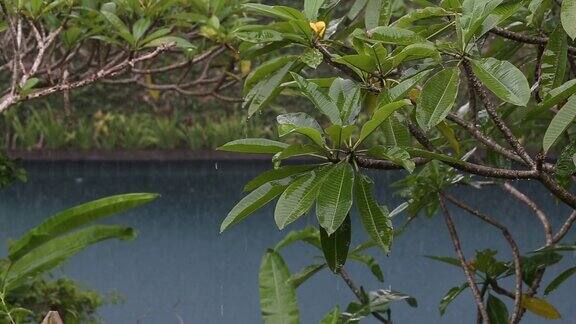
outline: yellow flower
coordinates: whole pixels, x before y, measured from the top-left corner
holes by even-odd
[[[323,21],[319,21],[314,23],[312,22],[310,22],[310,26],[315,33],[319,38],[323,38],[326,30],[326,23]]]

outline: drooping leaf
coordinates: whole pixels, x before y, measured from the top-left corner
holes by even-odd
[[[508,324],[508,311],[506,305],[499,299],[491,294],[489,294],[487,302],[486,309],[488,313],[491,324]]]
[[[339,228],[330,236],[321,226],[320,229],[320,234],[322,249],[326,263],[333,273],[339,273],[346,262],[351,240],[351,223],[350,216],[347,216]]]
[[[104,10],[102,10],[101,13],[112,26],[121,38],[125,40],[128,44],[133,45],[135,44],[135,40],[132,34],[128,28],[121,19],[112,12]]]
[[[372,240],[376,242],[381,249],[387,253],[389,252],[393,237],[393,227],[387,210],[379,205],[374,198],[373,193],[373,188],[374,184],[370,178],[361,174],[357,174],[355,178],[355,199],[362,223],[372,239]]]
[[[566,32],[572,39],[572,40],[576,39],[576,20],[573,18],[576,17],[576,0],[566,0],[562,1],[561,12],[561,22],[563,27]]]
[[[396,164],[405,168],[408,172],[412,173],[415,168],[415,163],[411,159],[409,153],[405,150],[399,147],[394,147],[374,146],[368,150],[367,154],[372,157],[384,160],[388,160]]]
[[[425,130],[429,130],[433,128],[443,121],[450,112],[457,98],[460,81],[460,70],[457,68],[449,68],[441,71],[429,79],[425,84],[423,88],[418,107],[416,111],[418,124]]]
[[[420,8],[413,10],[408,11],[405,15],[395,21],[392,25],[396,27],[406,28],[410,26],[414,23],[418,21],[436,17],[441,17],[450,16],[454,14],[440,7],[431,6],[424,8]]]
[[[411,102],[408,100],[401,100],[395,102],[384,104],[379,106],[369,121],[364,124],[361,130],[360,136],[357,142],[354,147],[357,147],[369,136],[389,117],[396,111],[406,106],[411,105]]]
[[[104,240],[115,238],[122,240],[130,240],[135,238],[136,234],[133,229],[124,227],[104,225],[94,225],[68,234],[59,236],[49,240],[23,255],[16,261],[12,264],[5,278],[5,283],[8,287],[17,285],[21,280],[25,280],[29,277],[51,270],[61,264],[69,258],[89,246]]]
[[[502,100],[518,106],[526,106],[530,98],[530,87],[526,78],[521,71],[508,61],[502,61],[492,58],[486,58],[488,59],[472,60],[472,67],[475,74],[486,87]]]
[[[351,253],[348,255],[348,259],[360,262],[364,264],[370,269],[372,273],[380,282],[384,282],[384,277],[380,266],[374,257],[370,255],[355,253]]]
[[[564,82],[567,63],[567,48],[568,48],[566,35],[561,26],[557,26],[550,36],[544,52],[543,54],[541,66],[542,72],[540,84],[540,88],[543,95],[547,94],[550,90],[561,86]]]
[[[230,227],[240,222],[261,208],[280,195],[287,187],[291,179],[288,178],[269,182],[262,185],[250,193],[239,202],[228,214],[222,223],[220,229],[221,233]]]
[[[457,258],[444,256],[438,256],[426,255],[425,257],[432,260],[444,263],[458,267],[461,267],[461,263],[460,262]]]
[[[300,174],[310,170],[318,166],[316,165],[289,165],[275,169],[269,170],[262,173],[260,175],[253,179],[244,186],[244,191],[247,192],[252,191],[267,183],[275,180],[279,180]]]
[[[576,118],[576,96],[572,96],[564,106],[560,109],[551,122],[546,131],[544,135],[543,144],[543,148],[546,153],[550,148],[557,142],[560,137],[569,126],[569,125],[573,123]]]
[[[278,242],[274,248],[274,250],[278,252],[282,249],[298,241],[302,241],[311,245],[321,250],[320,237],[319,230],[313,227],[309,226],[301,230],[292,231],[288,234],[279,242]]]
[[[230,152],[246,153],[265,154],[274,154],[279,152],[288,147],[289,145],[284,143],[267,139],[257,138],[249,138],[247,139],[243,139],[237,140],[227,143],[222,146],[218,148],[218,150]]]
[[[545,289],[544,294],[547,295],[554,291],[555,290],[563,283],[576,273],[576,267],[572,267],[564,271],[556,277],[550,283]]]
[[[340,113],[335,103],[327,95],[320,91],[318,86],[315,84],[310,82],[299,75],[295,73],[292,73],[292,76],[298,84],[300,89],[305,96],[315,105],[317,109],[329,118],[330,122],[334,124],[341,125],[342,121],[340,118]]]
[[[346,162],[341,162],[331,169],[320,188],[319,194],[316,203],[316,213],[319,223],[326,231],[328,235],[332,235],[339,228],[351,209],[352,203],[354,176],[354,171],[351,164]]]
[[[406,301],[410,307],[417,307],[417,303],[416,299],[408,295],[401,293],[389,290],[380,289],[376,291],[371,291],[369,294],[369,305],[371,311],[385,311],[389,309],[390,303],[398,301]]]
[[[314,275],[326,267],[326,264],[315,264],[306,267],[297,273],[296,273],[291,277],[290,282],[297,288],[302,284],[309,279]]]
[[[308,137],[317,145],[322,148],[325,146],[325,142],[322,136],[322,129],[316,120],[312,117],[305,113],[290,113],[288,114],[279,115],[277,119],[279,136],[281,137],[294,132],[299,133]]]
[[[429,58],[437,62],[441,60],[440,54],[436,48],[433,44],[425,43],[417,43],[409,45],[402,49],[399,53],[392,57],[391,62],[391,69],[396,67],[405,62],[414,60],[425,59]]]
[[[133,194],[127,194],[108,197],[83,204],[61,212],[52,216],[36,227],[28,232],[18,240],[9,245],[9,259],[13,262],[17,260],[30,251],[47,242],[59,236],[70,232],[97,220],[132,209],[155,200],[160,195],[145,193],[137,193]]]
[[[299,311],[295,287],[291,284],[290,280],[291,274],[280,254],[269,249],[264,256],[259,271],[259,288],[261,311],[263,320],[265,324],[300,324]]]
[[[441,315],[444,315],[448,306],[468,287],[467,283],[464,284],[458,287],[454,287],[449,290],[442,299],[439,306],[439,311]]]
[[[547,301],[543,299],[535,297],[531,297],[525,294],[521,297],[521,305],[526,309],[532,313],[546,319],[550,319],[553,320],[557,319],[561,319],[561,314],[557,311],[555,307]]]
[[[275,209],[274,215],[276,223],[279,229],[283,229],[289,224],[293,222],[307,212],[312,206],[318,194],[318,192],[323,180],[328,172],[329,168],[321,168],[312,171],[302,176],[293,182],[283,193],[279,199]]]

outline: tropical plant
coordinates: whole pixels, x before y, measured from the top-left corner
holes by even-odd
[[[1,278],[0,297],[0,315],[3,321],[12,324],[33,322],[35,318],[41,318],[47,314],[34,314],[30,308],[36,307],[37,302],[28,304],[24,295],[19,297],[23,289],[35,283],[41,284],[38,278],[61,264],[74,255],[88,247],[102,241],[111,239],[130,240],[136,238],[136,231],[128,227],[112,225],[89,225],[96,221],[127,210],[135,208],[156,199],[158,195],[143,193],[137,193],[114,196],[100,199],[80,205],[53,215],[18,239],[9,244],[8,255],[1,265],[0,274]],[[90,319],[91,315],[88,309],[79,313],[74,311],[87,303],[73,304],[63,304],[64,300],[48,305],[60,309],[67,323],[79,323]],[[91,299],[87,307],[94,307],[94,296],[86,295]],[[56,309],[40,309],[47,312]],[[72,292],[74,297],[78,292]]]
[[[280,95],[295,92],[308,99],[324,117],[315,119],[304,111],[277,116],[278,136],[300,135],[308,141],[301,145],[256,138],[237,139],[219,148],[229,152],[270,154],[275,167],[252,180],[244,189],[248,193],[230,212],[220,227],[223,231],[245,219],[260,208],[278,198],[273,216],[279,229],[286,228],[314,207],[319,231],[312,240],[324,251],[321,265],[348,280],[344,267],[346,260],[355,258],[355,250],[350,250],[352,205],[373,245],[385,253],[394,253],[391,249],[395,234],[410,235],[409,222],[420,214],[434,215],[439,211],[445,221],[456,253],[455,257],[433,257],[462,269],[465,282],[450,290],[440,305],[441,313],[464,290],[472,292],[480,323],[519,323],[527,310],[543,318],[556,319],[561,315],[539,292],[548,268],[562,259],[560,251],[575,250],[575,246],[561,244],[576,220],[576,195],[570,189],[576,170],[576,143],[575,139],[576,94],[573,40],[576,36],[576,1],[530,1],[466,0],[418,1],[356,0],[344,11],[343,1],[305,0],[300,8],[246,3],[245,11],[263,17],[260,23],[242,27],[253,36],[240,46],[242,56],[249,57],[270,53],[278,58],[264,62],[247,76],[244,86],[245,104],[249,117],[260,111]],[[545,239],[540,250],[521,252],[511,229],[490,215],[471,206],[447,189],[462,185],[478,188],[498,186],[529,208],[541,223]],[[260,273],[262,315],[265,323],[299,323],[299,316],[294,291],[295,285],[276,248],[265,255]],[[512,260],[496,260],[496,252],[476,247],[478,254],[466,257],[448,204],[462,209],[501,232],[511,250]],[[405,169],[405,178],[394,185],[406,202],[407,222],[400,230],[394,230],[390,214],[374,195],[374,184],[365,170]],[[557,230],[552,228],[549,215],[531,198],[516,188],[526,180],[538,183],[571,211]],[[375,308],[362,292],[358,296],[359,307],[383,323],[391,323],[389,307]],[[572,267],[551,281],[544,293],[549,294],[575,272]],[[337,309],[323,323],[355,322]],[[286,161],[299,155],[318,159],[315,164],[291,165]],[[365,141],[376,133],[385,137],[376,146]],[[514,301],[510,310],[502,298]]]
[[[250,68],[246,65],[236,64],[236,51],[232,42],[234,31],[244,20],[239,11],[242,1],[232,0],[198,0],[190,1],[168,0],[119,0],[111,1],[95,0],[81,1],[59,0],[52,1],[34,0],[29,1],[13,0],[1,0],[0,5],[0,33],[3,49],[0,64],[0,78],[4,84],[0,98],[0,112],[20,102],[43,97],[56,93],[63,93],[66,98],[71,90],[99,82],[137,85],[148,89],[150,97],[157,99],[163,91],[201,97],[214,97],[228,101],[235,101],[222,93],[240,80],[242,71]]]

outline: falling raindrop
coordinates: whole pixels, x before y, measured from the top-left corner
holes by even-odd
[[[214,165],[216,171],[217,169],[218,171],[218,165],[217,161]]]

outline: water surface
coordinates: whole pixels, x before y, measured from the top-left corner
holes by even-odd
[[[163,195],[158,201],[107,221],[136,227],[141,234],[135,242],[105,242],[83,252],[57,272],[71,277],[86,285],[103,293],[116,291],[125,297],[123,304],[106,306],[101,311],[102,318],[108,323],[260,323],[257,278],[257,273],[263,253],[286,234],[275,229],[272,205],[222,235],[218,234],[220,221],[241,197],[241,188],[248,180],[270,167],[268,163],[259,162],[131,163],[94,163],[28,163],[29,180],[27,184],[18,184],[0,194],[0,237],[17,237],[51,214],[77,204],[109,195],[132,192],[156,192]],[[465,281],[461,270],[431,261],[421,256],[432,254],[453,256],[453,252],[446,228],[440,217],[427,218],[421,217],[414,222],[406,234],[396,240],[390,257],[374,251],[384,271],[385,283],[378,283],[364,267],[351,263],[348,267],[356,281],[368,288],[389,288],[410,294],[418,298],[419,308],[413,309],[402,303],[393,306],[394,323],[473,323],[474,311],[471,293],[465,292],[451,305],[443,318],[439,316],[438,303],[448,289]],[[529,210],[506,197],[501,191],[492,189],[479,192],[460,188],[453,193],[509,225],[524,251],[540,247],[543,241],[541,227]],[[302,323],[317,323],[336,303],[343,307],[355,298],[340,279],[324,271],[303,285],[298,292]],[[471,255],[475,248],[501,249],[502,258],[509,257],[504,240],[498,232],[462,212],[454,210],[454,216],[466,253]],[[550,300],[563,315],[564,319],[555,323],[576,323],[573,293],[576,289],[575,277],[551,296]],[[557,227],[567,212],[534,183],[524,183],[522,189],[540,200]],[[392,208],[401,202],[387,186],[401,175],[394,172],[373,172],[378,189],[377,198]],[[303,245],[296,245],[283,252],[289,266],[293,272],[313,262],[317,252]],[[569,254],[561,267],[556,267],[547,277],[575,264],[575,254]],[[353,224],[355,244],[366,238],[356,217]],[[295,229],[315,224],[313,217],[308,216],[290,228]],[[540,323],[544,321],[528,314],[526,323]],[[573,231],[568,238],[574,242],[575,236]],[[6,252],[6,244],[2,241],[1,250]]]

